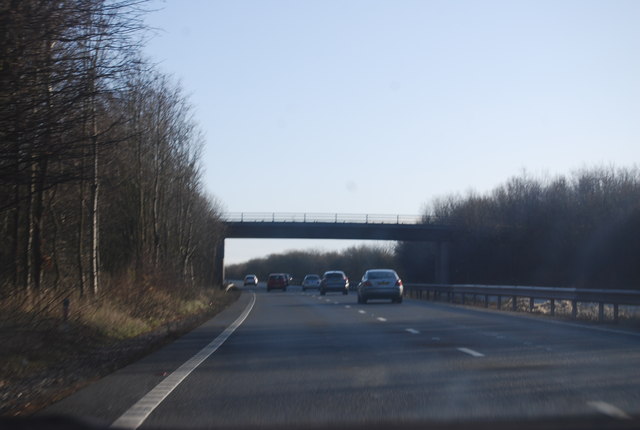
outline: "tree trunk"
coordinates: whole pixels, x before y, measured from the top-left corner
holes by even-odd
[[[90,282],[92,293],[97,296],[99,290],[99,283],[100,279],[99,266],[99,215],[98,211],[99,193],[99,153],[97,133],[97,122],[95,108],[95,99],[92,102],[92,149],[93,169],[91,189],[91,208],[90,212],[91,222],[91,271]]]

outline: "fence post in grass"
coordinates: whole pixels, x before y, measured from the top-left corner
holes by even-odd
[[[572,300],[572,319],[576,319],[577,317],[577,300]]]
[[[465,303],[465,294],[463,291],[461,294],[461,304],[464,305]]]
[[[63,321],[66,323],[68,321],[69,313],[70,301],[68,297],[63,300]]]
[[[529,311],[533,313],[535,301],[533,297],[530,297],[529,300]]]
[[[489,304],[489,295],[485,295],[484,306],[486,308],[488,308]]]
[[[616,324],[618,323],[618,319],[619,313],[618,305],[619,304],[615,303],[613,305],[613,312],[614,324]]]
[[[517,311],[517,296],[513,296],[512,299],[512,311]]]
[[[555,316],[555,299],[550,299],[550,312],[551,316]]]
[[[501,297],[499,294],[497,297],[497,310],[500,310],[501,308]]]

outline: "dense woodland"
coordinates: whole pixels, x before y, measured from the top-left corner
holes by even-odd
[[[99,295],[112,284],[125,284],[147,289],[158,279],[172,286],[212,285],[215,279],[212,263],[221,228],[217,203],[203,191],[199,158],[203,140],[192,117],[189,103],[177,84],[140,58],[140,48],[147,33],[143,25],[144,1],[129,0],[0,0],[0,223],[0,297],[37,297],[41,291],[60,291],[61,295]]]
[[[640,170],[636,168],[618,169],[610,167],[584,169],[569,176],[561,176],[551,179],[538,179],[525,174],[513,178],[486,195],[471,193],[465,196],[451,196],[435,200],[427,209],[428,215],[435,215],[431,222],[447,222],[456,229],[450,257],[451,283],[464,283],[555,286],[593,288],[640,289]],[[417,281],[434,282],[435,246],[428,244],[402,243],[396,249],[398,262],[407,278]]]

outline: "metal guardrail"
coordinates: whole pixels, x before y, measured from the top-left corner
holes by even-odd
[[[223,219],[229,222],[289,222],[322,223],[353,223],[376,224],[419,224],[436,218],[415,215],[356,214],[324,213],[292,213],[260,212],[235,212],[224,214]]]
[[[555,315],[556,300],[564,300],[571,301],[571,315],[573,319],[577,318],[578,308],[578,303],[598,303],[598,322],[604,322],[604,304],[613,304],[613,322],[618,323],[619,309],[620,305],[640,306],[640,291],[563,288],[524,286],[497,286],[456,284],[452,285],[438,284],[405,284],[405,294],[420,299],[436,299],[446,296],[447,301],[454,302],[457,295],[461,301],[464,305],[468,295],[472,296],[472,300],[476,303],[478,296],[484,297],[484,306],[488,308],[490,296],[497,298],[497,309],[501,309],[502,297],[511,298],[511,310],[517,311],[518,298],[529,298],[529,311],[534,311],[534,300],[547,300],[550,305],[550,315]]]

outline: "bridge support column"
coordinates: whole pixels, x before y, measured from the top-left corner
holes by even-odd
[[[214,266],[214,270],[216,282],[219,285],[220,289],[224,289],[224,282],[225,278],[224,267],[224,260],[225,242],[224,238],[217,244],[216,248]]]
[[[436,283],[441,284],[448,284],[450,281],[449,275],[449,271],[450,243],[445,241],[441,241],[437,243],[437,251],[436,274]]]

